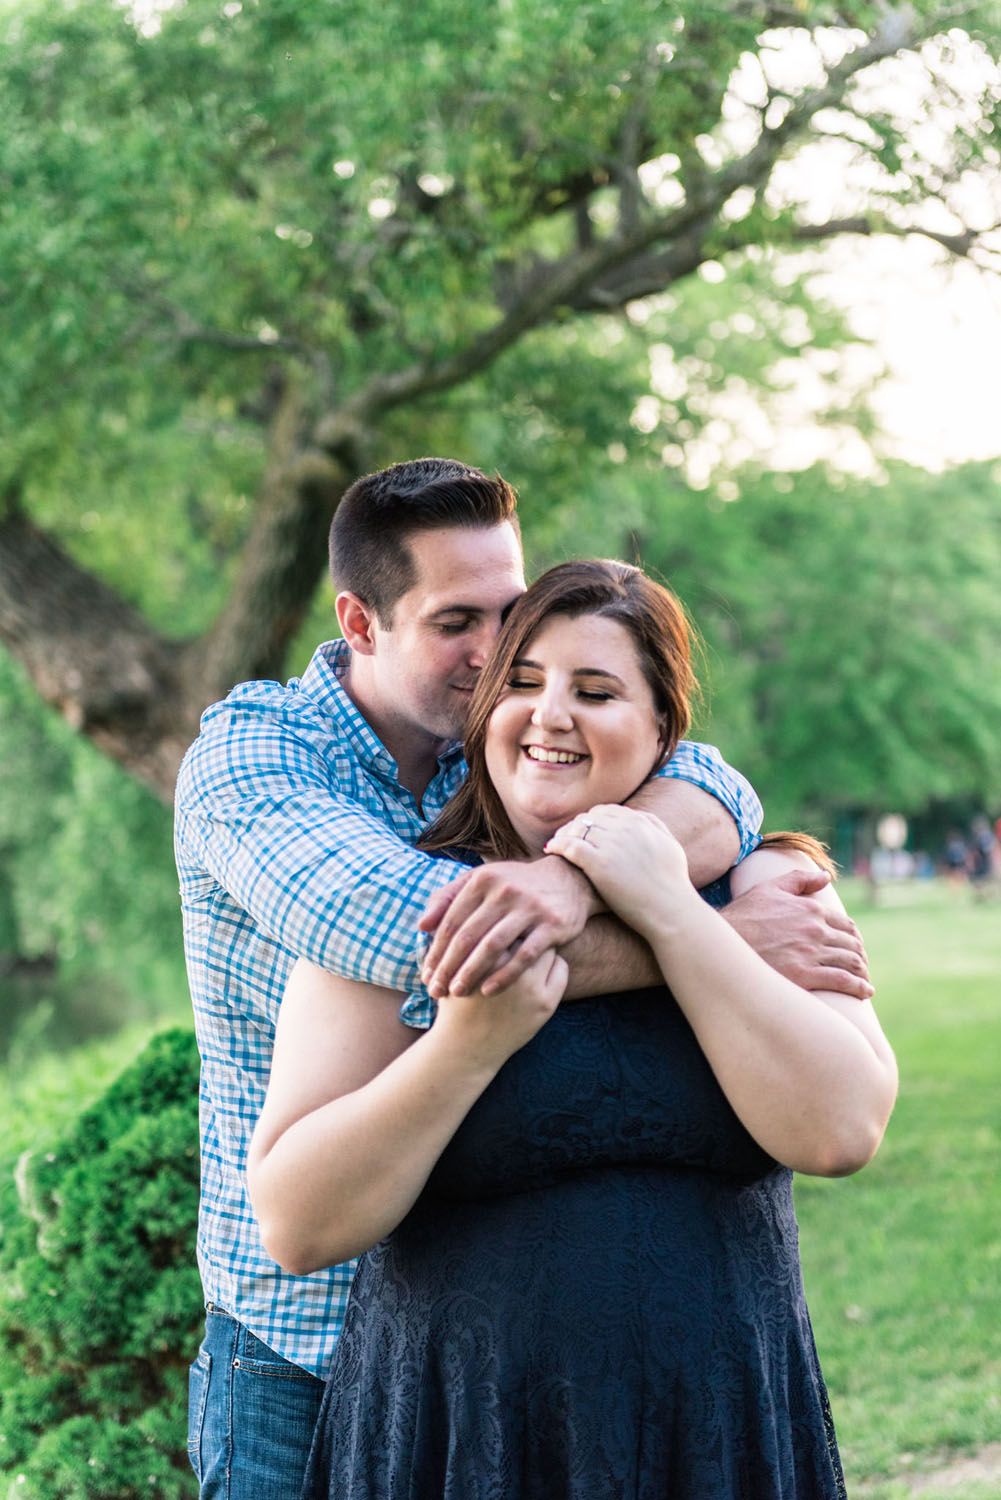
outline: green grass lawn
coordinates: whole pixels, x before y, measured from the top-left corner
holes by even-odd
[[[901,1076],[900,1099],[877,1159],[858,1177],[836,1181],[798,1178],[797,1201],[807,1288],[820,1354],[831,1392],[850,1496],[892,1500],[919,1493],[928,1500],[981,1500],[1001,1494],[1001,1478],[936,1487],[927,1471],[1001,1439],[1001,1114],[1001,903],[971,904],[968,892],[921,884],[889,890],[875,907],[862,886],[845,881],[843,896],[867,939],[880,1016],[897,1053]]]

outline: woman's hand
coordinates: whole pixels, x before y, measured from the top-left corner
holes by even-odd
[[[558,854],[578,867],[588,878],[609,907],[621,919],[647,939],[696,895],[690,881],[683,846],[655,815],[620,805],[597,805],[561,827],[546,845],[546,852]]]
[[[500,991],[485,996],[481,990],[459,995],[449,993],[439,999],[437,1016],[432,1030],[438,1043],[454,1042],[469,1066],[494,1071],[533,1036],[553,1014],[565,991],[569,972],[566,962],[550,947],[511,984]]]

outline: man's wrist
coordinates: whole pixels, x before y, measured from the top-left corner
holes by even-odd
[[[560,868],[560,879],[566,879],[569,889],[575,892],[576,898],[585,902],[585,921],[596,915],[607,912],[607,906],[586,875],[559,854],[544,854],[539,862],[548,863],[555,862]]]

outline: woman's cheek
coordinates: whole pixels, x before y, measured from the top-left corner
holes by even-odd
[[[510,762],[510,738],[504,733],[503,718],[496,709],[488,726],[484,747],[484,758],[488,778],[499,788],[507,782],[509,775],[508,767]]]

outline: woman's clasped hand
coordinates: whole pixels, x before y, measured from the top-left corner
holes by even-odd
[[[558,854],[582,870],[610,909],[644,937],[673,920],[677,923],[699,898],[691,885],[683,847],[662,821],[651,813],[617,804],[600,804],[564,824],[545,845],[545,853]]]
[[[493,995],[485,996],[478,990],[465,994],[446,993],[439,1001],[435,1025],[440,1037],[453,1037],[465,1058],[494,1072],[550,1019],[565,992],[569,970],[566,962],[554,949],[546,949],[517,980]]]

